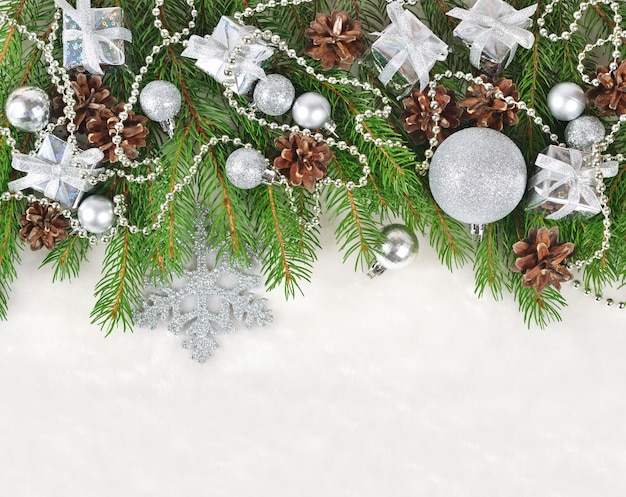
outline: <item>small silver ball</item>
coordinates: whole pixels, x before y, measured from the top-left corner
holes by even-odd
[[[292,108],[292,115],[295,123],[302,127],[314,130],[322,128],[331,118],[331,106],[329,101],[323,96],[314,92],[307,92],[296,99]]]
[[[253,100],[259,110],[264,113],[270,116],[278,116],[287,112],[292,106],[295,96],[295,88],[289,79],[279,74],[268,74],[265,80],[260,80],[255,87],[253,94]]]
[[[235,186],[242,189],[250,189],[258,186],[261,182],[264,172],[267,168],[267,164],[262,153],[255,149],[241,148],[231,153],[227,159],[226,164],[226,174],[230,182]]]
[[[77,216],[79,221],[83,228],[89,232],[98,234],[108,231],[114,224],[116,217],[114,213],[114,204],[109,198],[99,195],[93,195],[86,198],[78,207]]]
[[[50,100],[47,94],[39,88],[35,87],[21,87],[12,92],[8,97],[5,106],[5,110],[7,119],[11,125],[20,130],[28,132],[35,132],[41,130],[48,124],[50,113]]]
[[[527,169],[525,160],[520,150],[514,142],[504,134],[489,128],[479,128],[474,127],[461,130],[449,136],[435,151],[429,169],[429,183],[435,201],[451,217],[461,222],[472,224],[485,224],[499,220],[509,214],[520,202],[525,192],[527,180]]]
[[[569,147],[583,151],[591,152],[593,145],[602,142],[605,136],[605,128],[601,120],[594,116],[581,116],[569,122],[565,130],[565,138],[566,142]]]
[[[160,122],[166,121],[174,118],[180,110],[182,100],[180,91],[176,86],[169,82],[165,81],[153,81],[145,86],[140,94],[140,104],[146,116],[153,121]]]
[[[557,119],[564,121],[570,121],[577,118],[583,113],[586,105],[586,99],[584,91],[576,84],[569,82],[564,82],[558,84],[551,89],[548,95],[547,100],[548,107],[553,116]]]
[[[408,230],[404,225],[398,224],[391,224],[380,229],[384,237],[384,241],[381,247],[380,252],[377,256],[377,261],[386,269],[399,269],[409,264],[415,257],[418,251],[418,241],[414,233]]]

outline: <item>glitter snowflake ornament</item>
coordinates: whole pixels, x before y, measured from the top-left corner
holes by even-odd
[[[212,263],[217,253],[218,246],[209,244],[206,229],[203,222],[197,222],[196,229],[193,263],[183,272],[180,284],[170,286],[163,283],[146,289],[147,296],[141,309],[134,312],[134,320],[137,325],[155,329],[159,321],[171,319],[168,330],[177,335],[184,333],[187,337],[182,346],[192,350],[192,358],[201,363],[206,361],[218,346],[215,336],[220,330],[224,333],[230,333],[235,330],[235,320],[243,321],[246,328],[251,328],[254,323],[263,326],[273,321],[271,310],[266,310],[267,298],[256,298],[250,290],[260,284],[261,280],[260,276],[249,273],[250,269],[229,261],[227,256],[219,257],[216,263]]]

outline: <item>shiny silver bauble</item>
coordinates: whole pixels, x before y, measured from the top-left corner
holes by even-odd
[[[302,127],[314,130],[322,129],[331,119],[331,106],[329,101],[323,96],[314,92],[307,92],[296,99],[292,108],[292,115],[295,123]]]
[[[414,233],[401,224],[390,224],[381,229],[384,240],[379,253],[376,258],[377,262],[386,269],[398,269],[406,266],[414,259],[418,251],[418,241]]]
[[[115,222],[116,218],[114,211],[114,204],[109,198],[99,195],[92,195],[82,201],[78,208],[77,215],[79,221],[83,228],[92,233],[98,234],[106,232],[112,227]]]
[[[36,132],[41,130],[48,124],[50,115],[50,100],[47,94],[39,88],[35,87],[21,87],[12,92],[8,97],[5,106],[6,117],[9,123],[19,130],[29,132]]]
[[[558,84],[552,88],[548,94],[547,101],[548,107],[552,115],[557,119],[564,121],[570,121],[580,116],[583,112],[586,106],[586,97],[584,91],[576,84],[569,82],[564,82]]]

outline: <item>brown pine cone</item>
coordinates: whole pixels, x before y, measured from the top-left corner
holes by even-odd
[[[102,78],[97,75],[91,75],[83,73],[78,73],[71,83],[74,93],[75,104],[74,109],[76,116],[74,122],[79,132],[84,133],[86,123],[90,118],[95,116],[101,107],[111,108],[115,106],[117,100],[111,93],[111,88],[102,84]],[[63,115],[64,104],[62,96],[58,95],[53,98],[53,106],[52,117],[57,118]]]
[[[590,104],[597,109],[602,116],[606,116],[614,114],[619,116],[626,113],[626,61],[623,61],[611,75],[609,68],[605,66],[596,66],[597,74],[593,77],[598,80],[600,84],[591,88],[586,92],[586,96]]]
[[[430,105],[431,100],[427,93],[428,89],[421,92],[416,88],[409,97],[405,98],[402,103],[406,111],[400,116],[404,129],[411,134],[413,140],[417,145],[426,142],[435,136],[432,129],[435,124],[431,117],[434,112]],[[440,85],[435,88],[436,93],[434,100],[439,104],[440,119],[438,123],[440,130],[437,137],[440,144],[456,128],[460,125],[460,118],[463,112],[456,104],[454,91]]]
[[[56,240],[61,241],[65,239],[68,234],[66,230],[70,224],[68,220],[62,216],[61,211],[50,206],[42,206],[37,202],[29,204],[25,214],[19,216],[19,220],[22,226],[19,232],[20,238],[30,246],[33,251],[39,250],[45,246],[48,250],[52,250],[55,246]]]
[[[310,190],[314,188],[316,181],[324,177],[327,172],[327,167],[332,158],[332,154],[328,145],[322,142],[318,143],[314,138],[295,132],[288,137],[281,136],[275,139],[275,144],[280,155],[274,159],[274,166],[282,172],[289,180],[292,185],[297,186],[301,185]]]
[[[495,97],[495,94],[499,91],[506,97],[510,96],[519,101],[520,96],[515,84],[512,80],[503,77],[492,83],[493,87],[491,90],[486,90],[484,86],[474,83],[469,86],[467,90],[467,96],[459,101],[459,106],[466,107],[464,117],[471,121],[476,121],[476,127],[488,127],[502,132],[503,127],[517,124],[519,121],[517,105],[508,103],[502,98]],[[490,82],[489,78],[484,75],[480,75],[484,82]]]
[[[351,21],[345,11],[334,11],[330,14],[318,13],[315,18],[305,30],[306,35],[311,39],[305,49],[305,53],[313,58],[322,62],[322,68],[327,69],[339,67],[347,70],[358,57],[364,52],[365,48],[362,38],[363,30],[359,21]]]
[[[533,287],[538,294],[548,285],[552,285],[560,291],[561,283],[568,281],[573,277],[568,269],[561,263],[574,252],[574,245],[570,243],[558,243],[558,227],[554,227],[549,230],[545,227],[538,229],[531,228],[527,237],[513,245],[513,252],[517,257],[515,263],[511,266],[511,270],[523,274],[523,287]]]
[[[109,161],[113,163],[119,160],[114,151],[115,149],[112,139],[115,135],[114,127],[119,121],[119,114],[123,111],[124,103],[122,103],[112,109],[101,107],[95,116],[90,118],[86,126],[88,142],[103,151],[105,155],[103,162]],[[144,116],[136,114],[132,111],[128,113],[128,117],[124,122],[124,128],[120,135],[122,138],[121,147],[124,151],[125,155],[130,159],[136,159],[138,155],[137,147],[145,147],[147,142],[143,139],[150,133],[145,126],[148,119]]]

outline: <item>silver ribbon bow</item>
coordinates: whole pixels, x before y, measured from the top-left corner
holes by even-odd
[[[512,61],[517,44],[527,49],[531,48],[534,42],[534,35],[524,28],[531,22],[530,18],[535,12],[537,8],[537,3],[521,10],[510,12],[504,11],[496,12],[494,17],[478,13],[472,9],[468,10],[457,8],[450,10],[447,15],[459,19],[472,25],[471,27],[479,30],[478,35],[473,38],[470,54],[470,63],[476,67],[480,67],[480,58],[486,46],[493,38],[507,46],[510,51],[506,66]],[[462,37],[461,24],[456,29]]]
[[[80,29],[63,29],[63,43],[77,40],[82,40],[83,67],[92,74],[104,74],[100,64],[115,64],[117,60],[108,58],[104,51],[103,45],[112,51],[118,60],[124,60],[124,52],[112,41],[120,39],[128,42],[132,42],[132,34],[127,28],[119,27],[96,29],[96,9],[91,9],[91,0],[77,0],[75,9],[65,0],[55,0],[56,5],[61,8],[66,15],[76,22]]]
[[[547,219],[558,220],[577,210],[582,210],[599,214],[601,210],[601,205],[594,190],[596,183],[595,177],[596,167],[583,168],[583,155],[579,150],[569,149],[571,165],[563,161],[543,154],[539,154],[535,164],[543,169],[529,179],[528,189],[535,189],[543,198],[548,198],[561,187],[568,184],[570,188],[567,199],[561,208],[547,216]],[[603,162],[599,169],[605,178],[615,176],[618,171],[618,163],[614,161]]]
[[[98,149],[89,149],[73,157],[71,147],[66,145],[61,161],[57,163],[42,156],[42,155],[55,157],[49,141],[45,141],[39,155],[13,154],[12,167],[19,171],[28,173],[25,177],[9,182],[8,187],[10,191],[19,191],[45,184],[44,195],[50,199],[54,199],[68,206],[72,204],[67,191],[67,187],[71,187],[80,191],[88,191],[92,185],[85,179],[81,179],[81,172],[87,172],[91,175],[96,175],[103,171],[103,168],[88,170],[82,168],[86,166],[92,166],[104,158],[104,154]]]
[[[424,90],[430,78],[429,73],[436,60],[442,61],[446,59],[448,52],[448,46],[438,38],[424,25],[416,36],[411,29],[410,18],[407,18],[407,14],[399,2],[392,2],[387,5],[387,12],[392,24],[383,33],[377,32],[371,33],[380,37],[383,36],[402,48],[387,64],[379,75],[379,80],[386,85],[403,65],[408,60],[416,74],[420,84],[420,91]]]
[[[234,47],[239,43],[240,39],[239,35],[233,38],[229,37],[227,46],[214,37],[204,38],[193,34],[188,41],[188,45],[181,54],[182,56],[195,59],[201,64],[201,61],[220,60],[226,63],[228,60]],[[249,59],[244,54],[238,58],[237,62],[233,68],[234,76],[245,75],[260,79],[266,79],[265,71],[253,61]]]

